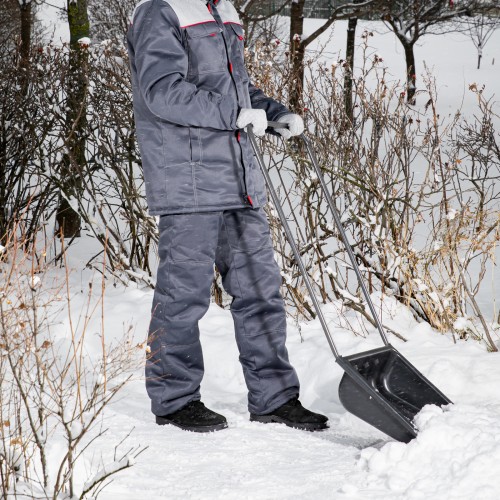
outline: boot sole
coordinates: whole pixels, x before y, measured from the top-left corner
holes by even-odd
[[[180,424],[169,419],[164,417],[156,416],[156,424],[161,425],[172,425],[186,431],[203,433],[219,431],[224,429],[228,427],[227,422],[217,424],[202,426],[188,426]]]
[[[269,423],[280,423],[292,428],[313,432],[328,429],[327,423],[298,423],[287,420],[277,416],[269,415],[258,415],[250,414],[250,422],[257,422],[266,424]]]

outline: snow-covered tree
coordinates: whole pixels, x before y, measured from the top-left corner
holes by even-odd
[[[0,55],[1,59],[4,59],[9,51],[14,45],[18,35],[19,15],[19,5],[17,0],[4,0],[0,2]]]
[[[138,2],[135,0],[110,0],[103,2],[100,0],[88,0],[88,5],[89,15],[91,19],[91,31],[92,39],[99,41],[112,39],[119,40],[124,40],[129,27],[133,11]]]
[[[233,3],[237,11],[247,35],[245,39],[252,41],[255,35],[257,26],[282,13],[292,2],[292,0],[281,0],[270,2],[264,2],[260,0],[234,0]]]
[[[448,0],[385,0],[385,11],[382,18],[387,26],[393,31],[403,47],[405,53],[407,89],[407,99],[409,103],[415,103],[416,83],[416,77],[417,73],[414,50],[414,46],[421,37],[431,33],[435,34],[454,29],[448,22],[460,16],[470,16],[478,9],[488,9],[487,3],[474,0],[462,0],[458,1]]]
[[[465,24],[466,30],[474,44],[477,50],[478,56],[477,69],[480,69],[481,61],[483,53],[483,49],[493,34],[500,26],[500,18],[497,16],[491,16],[486,13],[480,13],[479,15],[469,18],[464,19],[463,22]]]
[[[9,51],[17,43],[20,49],[19,53],[21,65],[26,66],[29,60],[29,55],[32,43],[33,36],[37,34],[34,29],[35,21],[35,15],[37,8],[44,0],[0,0],[0,57],[5,57]]]
[[[304,27],[304,16],[306,4],[306,0],[293,0],[291,5],[290,24],[290,53],[293,76],[290,86],[290,107],[300,112],[301,106],[304,77],[304,61],[306,48],[332,25],[337,20],[361,16],[377,7],[380,3],[380,0],[369,0],[341,3],[333,7],[327,20],[317,29],[305,38],[303,37]]]

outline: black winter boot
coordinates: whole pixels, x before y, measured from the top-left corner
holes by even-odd
[[[220,430],[227,428],[227,421],[225,417],[209,409],[200,401],[192,401],[180,409],[170,414],[163,416],[156,416],[156,423],[159,425],[171,424],[184,430],[196,432],[210,432]]]
[[[282,423],[290,427],[303,430],[312,431],[322,430],[328,428],[328,418],[323,415],[309,411],[303,407],[298,398],[293,398],[283,405],[270,413],[262,415],[250,414],[250,421],[265,423]]]

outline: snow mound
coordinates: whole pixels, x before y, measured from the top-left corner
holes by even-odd
[[[388,443],[380,449],[368,448],[362,451],[357,466],[365,472],[365,488],[374,489],[386,488],[394,493],[394,498],[415,499],[419,498],[462,499],[498,499],[498,468],[492,464],[500,464],[500,405],[475,406],[460,404],[443,408],[431,405],[427,406],[417,415],[415,422],[419,430],[417,438],[407,444],[395,442]]]

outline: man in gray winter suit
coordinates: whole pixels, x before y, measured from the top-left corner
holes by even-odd
[[[209,305],[214,262],[220,272],[225,290],[233,297],[231,306],[240,358],[248,390],[248,405],[251,421],[281,423],[308,431],[327,428],[327,418],[303,408],[298,399],[299,382],[295,371],[289,362],[285,345],[286,327],[284,304],[279,290],[281,281],[280,271],[274,259],[267,220],[262,208],[267,201],[263,176],[254,163],[250,143],[243,129],[250,124],[257,135],[264,135],[269,120],[286,122],[289,128],[280,132],[286,138],[302,133],[304,125],[300,117],[267,96],[250,82],[244,63],[244,35],[235,7],[226,0],[143,0],[136,6],[128,36],[134,98],[134,110],[150,213],[160,216],[159,265],[148,340],[150,351],[146,365],[146,386],[158,424],[173,424],[183,429],[202,432],[222,429],[228,426],[224,417],[206,408],[200,400],[200,384],[204,371],[198,324]]]

